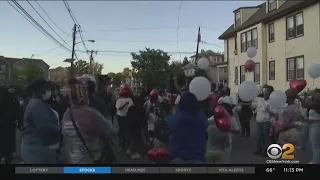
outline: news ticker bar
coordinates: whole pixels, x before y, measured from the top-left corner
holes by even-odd
[[[255,167],[15,167],[15,173],[18,174],[187,174],[185,173],[194,174],[255,174]]]

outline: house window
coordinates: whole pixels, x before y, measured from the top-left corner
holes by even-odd
[[[241,34],[241,52],[246,52],[249,47],[253,47],[258,48],[258,39],[257,28],[250,30]]]
[[[274,61],[269,61],[269,80],[275,80],[275,61],[273,60]]]
[[[238,79],[239,73],[238,75],[239,71],[238,73],[238,67],[235,67],[235,85],[238,85]]]
[[[246,34],[247,46],[247,50],[250,46],[251,48],[252,43],[251,42],[251,31],[248,31]]]
[[[299,37],[304,35],[304,29],[303,14],[301,13],[294,15],[286,18],[286,28],[287,28],[286,32],[287,39],[290,39]]]
[[[241,17],[240,12],[241,11],[235,13],[235,27],[237,27],[241,25]]]
[[[274,28],[274,24],[272,23],[273,24],[269,24],[269,43],[276,41],[275,40]]]
[[[268,0],[268,10],[271,11],[277,8],[277,0]]]
[[[244,34],[241,34],[241,52],[246,52],[246,34],[242,33]]]
[[[240,85],[244,80],[245,82],[245,66],[243,65],[241,66],[240,67]]]
[[[254,82],[260,84],[260,64],[258,63],[255,64],[254,75]]]
[[[234,53],[236,56],[237,54],[237,37],[236,35],[234,42],[234,50],[235,48]]]
[[[287,61],[287,80],[289,81],[293,79],[298,79],[296,80],[303,79],[304,79],[304,56],[298,56],[300,57],[296,57],[288,58]]]

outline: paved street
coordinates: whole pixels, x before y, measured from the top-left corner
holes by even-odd
[[[256,148],[255,145],[255,136],[256,138],[255,125],[256,125],[254,121],[252,121],[251,126],[252,133],[250,138],[249,139],[241,138],[238,136],[234,136],[233,139],[232,149],[231,160],[231,164],[264,164],[268,158],[261,158],[263,157],[252,155]],[[113,148],[119,164],[149,164],[151,163],[145,155],[142,159],[133,160],[129,158],[119,146],[115,145]],[[310,149],[309,147],[307,151],[296,150],[296,152],[295,159],[300,161],[300,163],[306,163],[310,162],[311,158],[310,159],[311,153],[309,149]],[[16,164],[20,163],[20,160],[16,158],[12,163]]]

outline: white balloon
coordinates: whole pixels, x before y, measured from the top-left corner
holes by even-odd
[[[201,101],[206,99],[209,95],[211,91],[211,85],[210,81],[206,78],[201,76],[197,77],[196,77],[190,82],[189,87],[189,92],[193,93],[197,98],[198,101]]]
[[[255,57],[257,53],[257,49],[254,47],[249,47],[247,50],[247,56],[250,58],[254,58]]]
[[[197,64],[198,68],[202,69],[206,69],[209,68],[209,63],[208,59],[204,58],[200,58],[197,62]]]
[[[308,74],[311,78],[315,79],[319,77],[320,77],[320,64],[312,64],[308,69]]]
[[[286,96],[285,92],[277,90],[273,91],[270,95],[269,100],[268,100],[272,108],[280,109],[284,108],[287,100],[287,96]]]
[[[238,92],[240,99],[247,102],[252,101],[257,97],[258,93],[258,88],[254,82],[252,81],[245,81],[241,83],[239,87]]]

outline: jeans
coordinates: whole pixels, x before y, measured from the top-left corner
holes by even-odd
[[[320,140],[319,142],[320,136],[320,123],[314,123],[309,125],[310,127],[309,137],[310,139],[312,150],[312,164],[320,164]]]
[[[305,149],[307,146],[309,138],[309,134],[310,128],[308,123],[304,123],[302,127],[300,142],[300,147],[301,149]]]
[[[268,147],[271,143],[270,137],[269,134],[271,126],[271,122],[267,121],[268,122],[258,122],[257,125],[257,149],[261,149],[264,154],[266,153]]]

